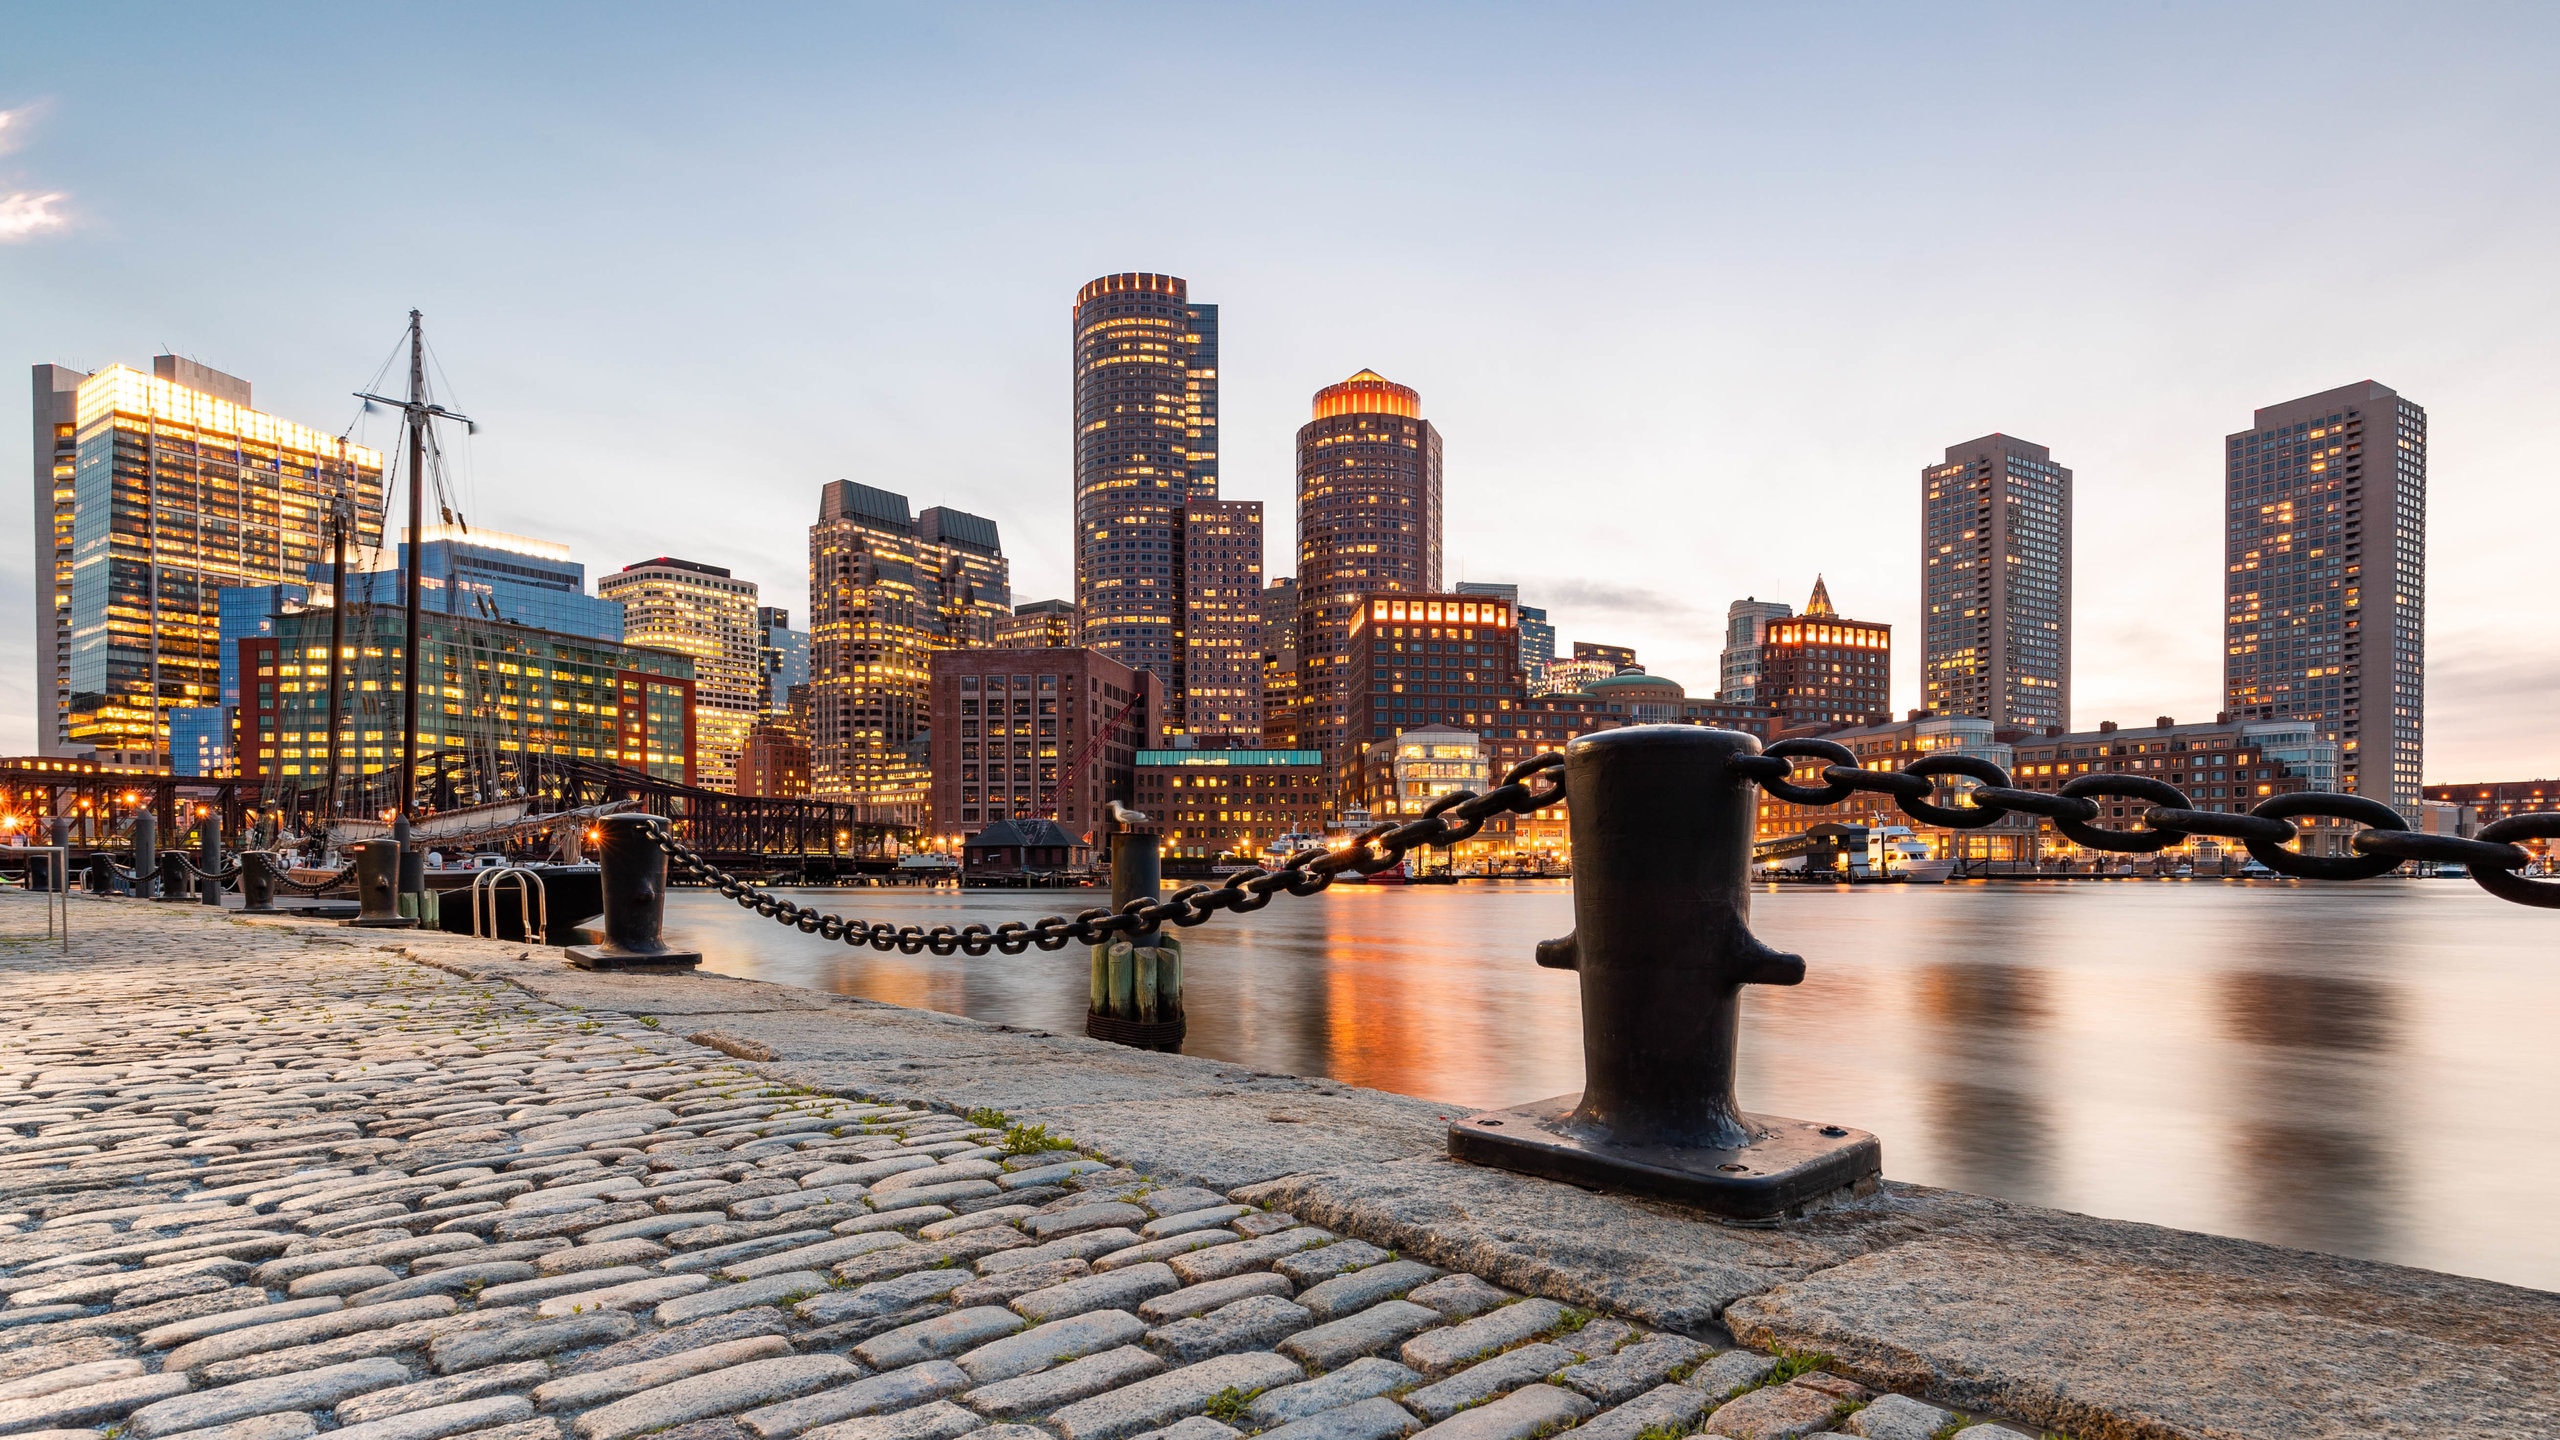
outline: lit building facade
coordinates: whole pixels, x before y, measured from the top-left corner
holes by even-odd
[[[1185,505],[1218,499],[1217,307],[1192,303],[1181,277],[1133,272],[1100,277],[1080,288],[1072,314],[1076,591],[1081,644],[1154,674],[1178,700],[1185,681]]]
[[[169,710],[217,704],[221,689],[220,590],[307,581],[310,565],[327,560],[327,511],[341,490],[351,495],[355,520],[350,547],[375,547],[382,539],[382,458],[377,452],[252,408],[249,383],[173,356],[161,356],[150,375],[119,365],[85,376],[58,366],[36,367],[36,590],[39,739],[45,754],[94,750],[117,763],[166,764]]]
[[[805,632],[792,630],[788,608],[759,605],[755,616],[760,638],[758,660],[763,682],[764,709],[767,716],[786,717],[792,714],[791,692],[809,681],[809,639]]]
[[[2223,713],[2210,722],[2181,725],[2165,715],[2149,727],[2126,729],[2108,721],[2092,731],[2018,736],[2010,768],[2016,788],[2054,791],[2081,775],[2104,772],[2140,774],[2165,781],[2187,794],[2197,809],[2218,813],[2244,813],[2274,796],[2336,789],[2340,780],[2341,749],[2308,720],[2250,721]],[[2350,826],[2320,817],[2296,817],[2302,835],[2295,848],[2310,854],[2344,855]],[[2095,823],[2112,828],[2138,828],[2148,802],[2128,797],[2094,797],[2102,812]],[[2046,821],[2039,824],[2041,852],[2048,857],[2075,849]],[[2216,847],[2217,842],[2197,837],[2172,848],[2183,854]]]
[[[1342,741],[1347,753],[1420,727],[1500,728],[1525,699],[1520,669],[1515,611],[1510,601],[1488,597],[1418,592],[1367,596],[1355,612],[1348,640],[1345,693],[1350,713]]]
[[[941,508],[910,516],[906,497],[841,479],[823,487],[819,520],[810,530],[810,679],[805,693],[812,794],[822,798],[921,811],[923,763],[913,751],[926,731],[930,712],[929,662],[936,652],[990,643],[997,623],[1011,614],[1009,575],[992,521]]]
[[[1261,863],[1265,849],[1289,836],[1318,837],[1322,834],[1328,787],[1321,753],[1309,750],[1254,748],[1143,749],[1135,756],[1135,807],[1149,816],[1162,834],[1162,853],[1169,860],[1199,862],[1230,856],[1247,863]],[[1322,842],[1305,837],[1304,846]]]
[[[1137,752],[1152,747],[1167,717],[1163,690],[1151,672],[1139,671],[1088,648],[942,650],[931,656],[931,824],[939,835],[967,836],[998,820],[1054,819],[1077,835],[1094,835],[1109,800],[1132,803],[1132,772]]]
[[[2367,381],[2257,410],[2252,428],[2226,437],[2227,552],[2225,662],[2226,709],[2239,719],[2305,719],[2339,747],[2342,788],[2412,813],[2422,793],[2427,412],[2386,386]]]
[[[428,525],[420,552],[421,607],[442,613],[498,620],[542,630],[620,643],[624,638],[624,607],[611,599],[587,595],[585,565],[572,559],[568,547],[554,542],[459,525]],[[349,603],[405,605],[405,568],[411,546],[399,544],[387,568],[369,570],[363,562],[379,556],[350,556]],[[332,569],[325,560],[314,564],[305,579],[324,587]]]
[[[1453,588],[1452,594],[1499,598],[1510,603],[1517,631],[1521,668],[1527,695],[1545,694],[1548,669],[1554,659],[1554,630],[1544,610],[1519,604],[1519,586],[1506,582],[1476,582],[1460,581]]]
[[[1009,618],[997,622],[992,641],[995,648],[1012,649],[1041,648],[1071,648],[1077,644],[1074,604],[1064,600],[1044,600],[1017,605]]]
[[[422,763],[441,752],[486,793],[518,792],[537,776],[544,757],[611,761],[664,780],[694,783],[693,661],[687,656],[432,610],[422,615],[419,748]],[[321,788],[327,769],[328,655],[332,616],[327,608],[288,608],[269,635],[240,641],[243,693],[235,739],[239,775],[262,781],[268,798]],[[398,606],[351,607],[345,617],[339,750],[341,775],[351,785],[398,770],[405,709],[402,692],[404,615]]]
[[[1349,743],[1351,638],[1369,596],[1442,591],[1442,439],[1423,416],[1417,391],[1366,370],[1315,393],[1312,420],[1296,433],[1299,623],[1297,740],[1338,762]]]
[[[1569,657],[1552,660],[1548,668],[1547,693],[1569,693],[1587,690],[1592,684],[1628,671],[1641,669],[1634,648],[1590,642],[1576,642]]]
[[[1782,730],[1879,723],[1890,718],[1891,627],[1886,623],[1842,618],[1836,611],[1820,576],[1802,615],[1765,623],[1757,701],[1778,711]]]
[[[1260,618],[1263,559],[1263,505],[1257,501],[1196,500],[1185,507],[1184,680],[1179,721],[1182,731],[1209,743],[1260,745],[1264,723]]]
[[[1768,621],[1793,617],[1793,607],[1783,602],[1762,602],[1751,596],[1729,604],[1724,645],[1720,657],[1718,699],[1745,704],[1755,702],[1761,673],[1761,650]]]
[[[809,755],[807,744],[783,722],[770,716],[759,720],[749,733],[737,765],[735,793],[744,796],[786,798],[808,795]]]
[[[2066,727],[2070,717],[2072,471],[2053,463],[2049,449],[1999,433],[1946,448],[1944,460],[1921,471],[1923,612],[1922,700],[1933,714],[1979,716],[2002,726]]]
[[[1298,659],[1299,617],[1298,589],[1294,576],[1272,579],[1261,592],[1257,617],[1263,681],[1263,747],[1282,750],[1298,748]]]
[[[767,710],[769,694],[761,656],[764,633],[758,622],[757,586],[734,577],[727,569],[668,556],[635,563],[598,580],[599,596],[622,607],[624,639],[631,645],[685,655],[694,660],[695,758],[698,783],[715,790],[733,790],[748,734]]]

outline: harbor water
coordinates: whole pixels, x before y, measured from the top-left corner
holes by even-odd
[[[2394,879],[2347,885],[2213,881],[2017,883],[1767,889],[1753,897],[1755,931],[1809,961],[1803,985],[1747,992],[1740,1092],[1745,1108],[1861,1127],[1882,1136],[1887,1177],[2081,1211],[2560,1289],[2560,944],[2560,915],[2496,901],[2465,881]],[[1576,976],[1535,966],[1532,944],[1572,928],[1564,882],[1494,882],[1445,887],[1342,887],[1185,931],[1190,1052],[1272,1072],[1318,1075],[1446,1103],[1453,1112],[1573,1092],[1581,1087]],[[1079,1035],[1088,983],[1083,949],[981,957],[883,954],[791,931],[701,890],[670,895],[668,937],[706,953],[706,969]],[[871,889],[783,892],[853,917],[988,925],[1104,904],[1095,891]]]

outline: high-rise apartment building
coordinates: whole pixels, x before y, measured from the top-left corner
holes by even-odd
[[[1314,394],[1312,420],[1296,433],[1299,624],[1298,745],[1325,751],[1330,765],[1341,760],[1349,714],[1350,635],[1363,601],[1372,595],[1440,591],[1442,582],[1442,444],[1440,434],[1421,414],[1418,391],[1365,369]]]
[[[1353,615],[1345,671],[1349,714],[1342,738],[1345,763],[1366,744],[1389,740],[1411,728],[1433,725],[1486,729],[1506,724],[1524,702],[1514,607],[1508,600],[1451,593],[1407,592],[1366,596]]]
[[[698,783],[715,790],[732,791],[749,732],[766,711],[768,694],[760,652],[764,635],[758,623],[757,587],[720,567],[664,556],[632,564],[598,580],[598,596],[622,606],[624,640],[630,645],[685,655],[694,660],[695,747]]]
[[[1946,449],[1943,461],[1922,469],[1923,702],[1934,714],[1975,716],[2002,726],[2067,727],[2070,713],[2072,471],[2054,464],[2046,447],[1994,433]]]
[[[921,821],[926,759],[917,745],[928,724],[928,664],[933,651],[988,645],[997,623],[1011,614],[1009,572],[993,521],[940,507],[911,517],[906,497],[841,479],[823,487],[819,520],[810,530],[810,676],[807,707],[813,795],[868,804]]]
[[[1761,602],[1752,596],[1729,604],[1725,642],[1720,658],[1718,700],[1747,705],[1755,702],[1761,670],[1761,649],[1769,621],[1793,616],[1793,607],[1783,602]]]
[[[1011,617],[997,622],[992,642],[995,648],[1009,649],[1074,647],[1077,643],[1074,605],[1068,601],[1055,599],[1022,603],[1016,606]]]
[[[768,716],[787,717],[792,711],[791,696],[793,689],[807,685],[809,677],[809,641],[807,633],[791,629],[789,611],[786,607],[758,606],[756,623],[760,634],[759,665],[763,680],[763,709]]]
[[[2240,720],[2303,719],[2338,746],[2341,787],[2413,815],[2422,797],[2427,416],[2423,408],[2370,380],[2257,410],[2252,428],[2226,437],[2227,561],[2225,659],[2226,709]]]
[[[86,376],[59,366],[35,366],[35,569],[38,734],[43,754],[93,750],[120,763],[166,764],[169,711],[217,704],[220,692],[220,590],[306,581],[310,565],[327,560],[326,519],[341,490],[352,496],[354,546],[378,546],[382,537],[382,456],[373,450],[253,409],[250,383],[174,356],[160,356],[150,376],[119,364]]]
[[[1259,611],[1262,595],[1263,507],[1260,501],[1195,500],[1185,507],[1184,688],[1179,700],[1179,723],[1186,733],[1210,744],[1259,746],[1262,742],[1263,696]]]
[[[1076,602],[1083,644],[1159,677],[1179,707],[1185,669],[1185,505],[1217,500],[1217,307],[1192,303],[1183,278],[1135,272],[1100,277],[1080,288],[1072,316],[1074,415]]]
[[[1257,616],[1263,680],[1263,744],[1267,749],[1295,749],[1298,744],[1298,589],[1295,577],[1271,579],[1261,592]]]
[[[1820,576],[1801,616],[1769,621],[1765,624],[1756,704],[1775,708],[1781,730],[1880,723],[1890,717],[1890,624],[1842,618],[1836,611]]]

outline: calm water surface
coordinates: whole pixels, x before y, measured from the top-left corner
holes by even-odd
[[[1740,1093],[1746,1108],[1859,1126],[1882,1136],[1887,1176],[2036,1203],[2560,1289],[2560,1033],[2560,916],[2499,902],[2463,881],[2388,880],[2324,888],[2219,882],[1785,889],[1754,896],[1754,930],[1809,961],[1803,986],[1748,989]],[[1191,1053],[1478,1108],[1581,1088],[1577,978],[1534,966],[1532,943],[1571,929],[1569,890],[1558,881],[1439,888],[1350,888],[1275,903],[1252,918],[1221,916],[1185,934]],[[783,928],[701,891],[671,895],[667,928],[721,972],[1079,1034],[1087,982],[1082,949],[972,960],[858,951]],[[990,924],[1095,905],[1097,892],[827,890],[791,893],[847,915]]]

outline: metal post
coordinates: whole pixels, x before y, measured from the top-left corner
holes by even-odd
[[[655,817],[629,812],[601,817],[598,857],[605,938],[599,944],[568,947],[566,953],[571,963],[584,970],[690,971],[701,963],[701,953],[671,949],[661,938],[668,860],[653,831]]]
[[[164,902],[190,902],[194,898],[191,893],[190,876],[183,850],[173,849],[160,852],[156,892],[153,899]]]
[[[157,881],[156,816],[149,808],[137,812],[133,819],[134,860],[132,889],[136,898],[155,898]]]
[[[198,895],[203,904],[219,907],[222,903],[223,883],[215,877],[221,866],[222,852],[220,822],[217,816],[209,813],[199,819]]]
[[[1748,929],[1749,874],[1756,790],[1726,762],[1761,748],[1750,735],[1701,727],[1656,725],[1601,732],[1574,741],[1565,752],[1574,871],[1575,931],[1537,946],[1539,965],[1576,971],[1580,984],[1586,1082],[1584,1092],[1465,1118],[1450,1125],[1448,1146],[1453,1157],[1577,1184],[1669,1196],[1736,1219],[1777,1220],[1826,1195],[1871,1184],[1881,1171],[1876,1137],[1837,1126],[1745,1113],[1734,1096],[1742,985],[1800,983],[1804,961],[1764,946]]]
[[[1094,969],[1085,1028],[1089,1036],[1139,1048],[1177,1051],[1187,1032],[1187,1018],[1177,1007],[1168,1015],[1159,1009],[1164,989],[1161,967],[1168,963],[1178,967],[1178,941],[1171,941],[1157,928],[1118,937],[1094,948]],[[1161,899],[1161,835],[1151,832],[1132,832],[1117,813],[1109,833],[1113,910],[1118,911],[1134,901],[1156,902]],[[1125,819],[1142,821],[1146,817],[1130,812]],[[1172,992],[1179,994],[1178,978]]]
[[[243,914],[276,914],[274,902],[276,888],[272,857],[268,851],[252,850],[241,854],[241,888],[244,900]]]
[[[409,928],[417,923],[414,918],[401,916],[397,908],[397,884],[400,849],[397,841],[376,838],[356,845],[356,888],[361,908],[358,917],[346,923],[362,928]]]
[[[414,844],[412,828],[408,816],[404,813],[395,817],[392,828],[392,839],[400,848],[397,889],[405,909],[414,918],[424,921],[424,847]]]

